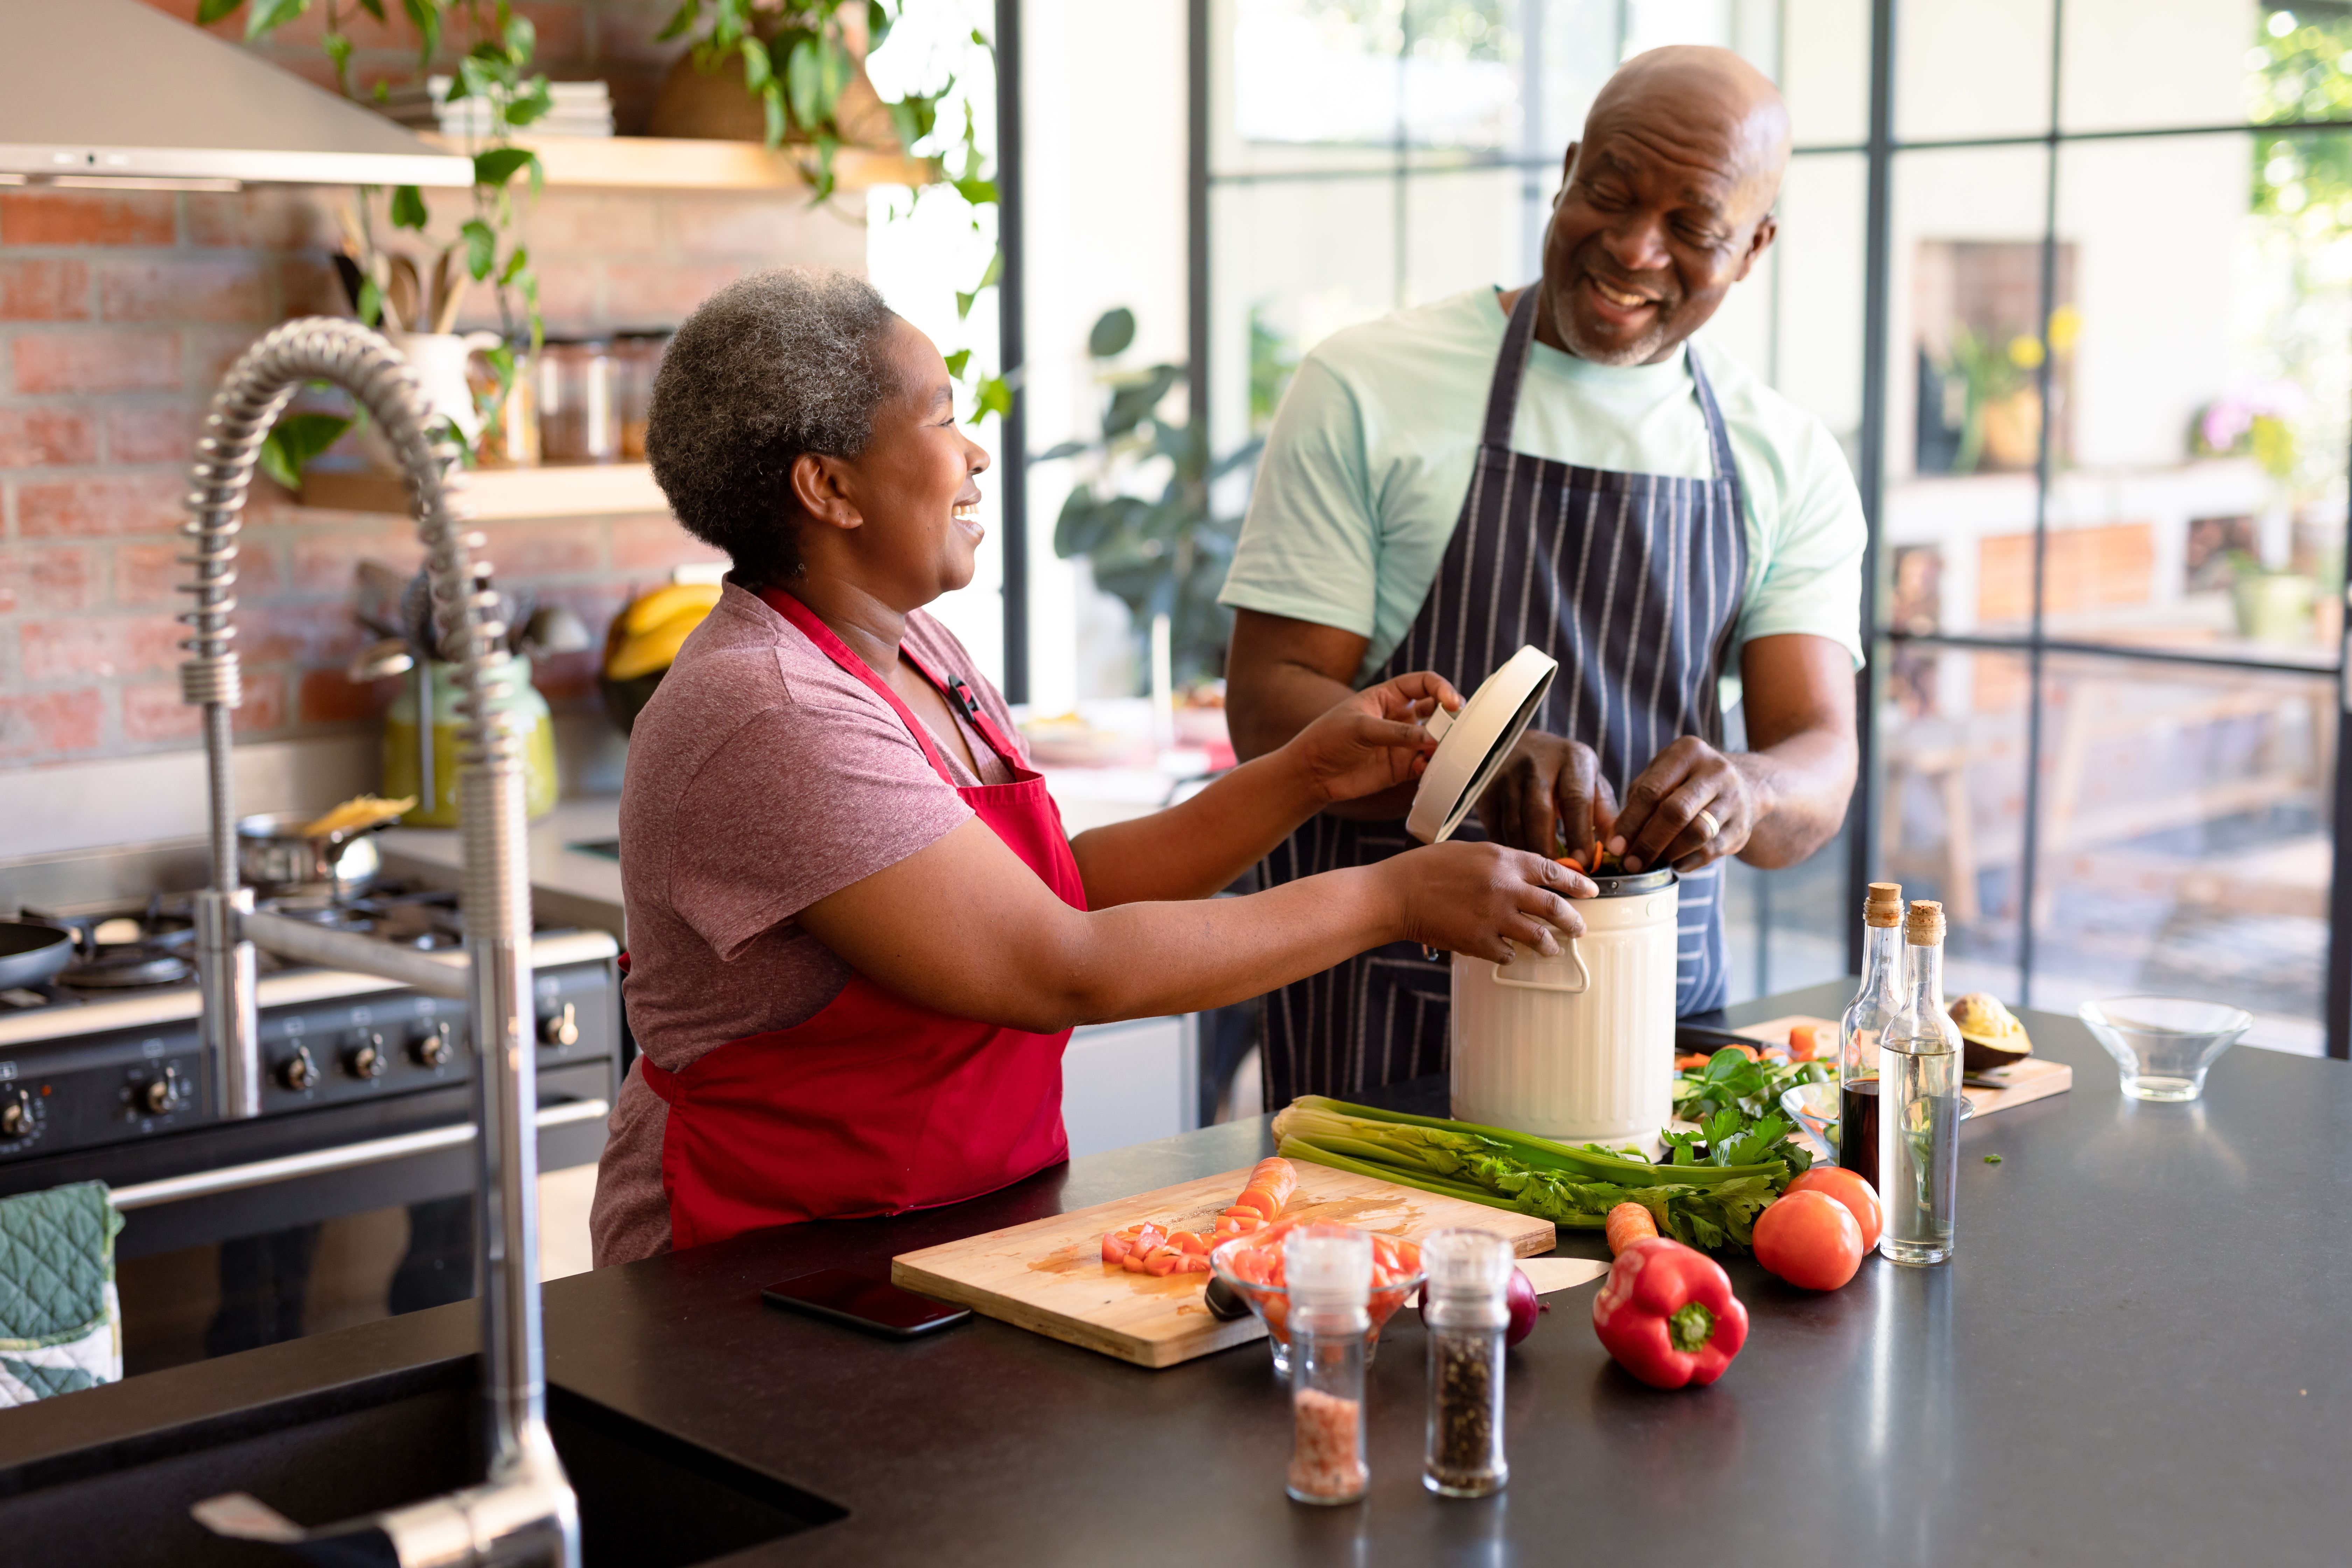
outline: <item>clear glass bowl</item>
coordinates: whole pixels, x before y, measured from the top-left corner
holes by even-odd
[[[1244,1300],[1267,1327],[1267,1339],[1276,1374],[1286,1380],[1290,1367],[1287,1331],[1288,1300],[1286,1288],[1258,1283],[1235,1271],[1233,1255],[1255,1244],[1265,1245],[1259,1232],[1230,1238],[1211,1251],[1210,1259],[1216,1276]],[[1370,1326],[1366,1337],[1366,1362],[1371,1363],[1382,1326],[1414,1294],[1425,1279],[1424,1269],[1370,1291],[1368,1301]]]
[[[2160,1102],[2189,1102],[2200,1097],[2210,1065],[2245,1034],[2252,1020],[2246,1011],[2223,1004],[2157,996],[2130,996],[2082,1004],[2077,1014],[2120,1068],[2122,1093],[2130,1098]]]

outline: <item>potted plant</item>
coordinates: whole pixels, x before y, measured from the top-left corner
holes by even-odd
[[[470,464],[490,445],[509,452],[521,446],[502,428],[525,363],[542,340],[536,278],[520,235],[514,184],[523,178],[535,195],[542,176],[537,154],[513,144],[513,133],[543,116],[551,106],[545,77],[530,69],[536,44],[534,25],[504,0],[399,0],[418,37],[418,69],[429,66],[453,20],[463,27],[464,51],[455,63],[446,102],[477,98],[490,108],[488,132],[465,148],[475,168],[469,211],[451,242],[428,248],[423,263],[380,239],[376,216],[379,201],[388,227],[424,238],[432,216],[419,187],[360,188],[354,208],[341,211],[347,260],[344,276],[358,320],[384,331],[419,369],[437,411]],[[301,468],[341,438],[354,418],[307,410],[282,417],[261,448],[260,464],[280,484],[298,489]],[[324,0],[322,43],[344,95],[363,101],[349,77],[352,43],[342,26],[356,9],[384,24],[385,0]],[[453,327],[467,283],[490,285],[501,320],[501,332],[457,335]],[[310,9],[310,0],[251,0],[245,25],[247,40],[260,40]],[[207,26],[236,14],[248,0],[198,0],[197,23]],[[489,363],[487,395],[478,398],[466,382],[466,365],[476,353]]]
[[[1056,520],[1054,542],[1057,556],[1087,559],[1097,584],[1126,604],[1139,640],[1150,637],[1155,622],[1165,621],[1174,681],[1179,685],[1215,678],[1222,670],[1230,619],[1216,599],[1231,560],[1241,519],[1216,514],[1210,494],[1214,481],[1255,460],[1264,443],[1256,437],[1220,460],[1210,460],[1203,417],[1194,410],[1181,422],[1164,416],[1160,407],[1186,374],[1180,363],[1119,370],[1112,363],[1131,346],[1137,327],[1132,311],[1121,307],[1105,313],[1091,328],[1087,349],[1108,394],[1098,437],[1061,443],[1042,455],[1039,461],[1087,460]],[[1168,460],[1168,478],[1154,495],[1141,475],[1158,458]]]

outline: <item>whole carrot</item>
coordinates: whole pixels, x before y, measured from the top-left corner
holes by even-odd
[[[1605,1216],[1605,1236],[1613,1257],[1621,1254],[1636,1241],[1656,1237],[1659,1234],[1653,1215],[1643,1205],[1630,1201],[1614,1205]]]

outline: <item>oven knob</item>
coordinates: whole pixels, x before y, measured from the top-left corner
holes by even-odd
[[[360,1036],[356,1044],[344,1054],[343,1064],[346,1071],[354,1078],[371,1079],[382,1077],[388,1068],[387,1055],[383,1036],[375,1031],[366,1031]]]
[[[20,1089],[0,1095],[0,1138],[15,1138],[25,1134],[32,1129],[32,1108],[29,1096]]]
[[[178,1109],[182,1099],[175,1069],[168,1064],[160,1075],[140,1085],[134,1091],[134,1102],[143,1113],[150,1115],[167,1114]]]
[[[420,1065],[429,1068],[437,1068],[446,1065],[453,1056],[450,1026],[446,1022],[436,1022],[417,1034],[411,1043],[411,1052]]]
[[[580,1036],[574,1004],[567,1002],[562,1005],[560,1011],[546,1017],[541,1021],[541,1038],[546,1044],[566,1048],[578,1043]]]
[[[279,1065],[277,1075],[284,1087],[291,1090],[300,1091],[311,1089],[317,1081],[317,1070],[314,1061],[306,1047],[298,1047],[293,1054]]]

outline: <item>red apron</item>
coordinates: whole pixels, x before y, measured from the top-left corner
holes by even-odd
[[[753,1229],[815,1219],[893,1214],[980,1196],[1066,1159],[1060,1061],[1070,1032],[1042,1035],[945,1016],[907,1001],[854,973],[841,994],[803,1024],[730,1041],[673,1074],[640,1055],[644,1080],[669,1107],[661,1163],[676,1248],[694,1247]],[[960,797],[1064,901],[1084,910],[1083,884],[1053,799],[961,679],[943,681],[908,649],[901,655],[961,708],[1017,782],[956,789]],[[955,784],[929,731],[891,689],[797,599],[771,588],[761,596],[833,659],[892,706],[943,781]]]

